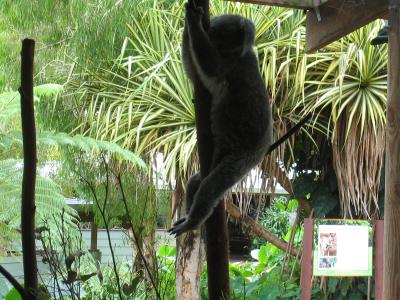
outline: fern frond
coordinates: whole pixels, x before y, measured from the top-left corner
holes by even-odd
[[[61,133],[42,132],[38,133],[37,142],[38,145],[58,146],[68,146],[79,150],[98,153],[101,152],[106,152],[116,157],[117,159],[130,162],[144,171],[147,167],[144,161],[138,155],[133,152],[123,148],[117,144],[109,141],[103,141],[81,135],[72,136],[66,133],[60,132]],[[22,133],[19,131],[8,132],[7,136],[2,137],[0,134],[0,147],[7,150],[13,146],[18,146],[22,147]]]
[[[143,170],[147,168],[145,163],[138,155],[131,151],[122,148],[118,144],[106,141],[97,140],[93,138],[85,136],[79,135],[72,136],[66,133],[59,133],[43,132],[38,135],[37,144],[43,144],[57,146],[55,145],[64,146],[68,146],[76,148],[84,151],[103,152],[107,152],[116,156],[117,159],[122,160],[128,161],[132,163]]]
[[[40,98],[41,97],[47,97],[54,96],[62,92],[64,88],[64,86],[59,84],[49,83],[48,84],[44,84],[34,87],[34,95]]]
[[[64,221],[67,225],[75,227],[78,219],[78,215],[76,211],[70,207],[66,205],[65,199],[61,192],[61,188],[50,179],[46,178],[37,173],[36,180],[35,198],[37,207],[36,214],[36,225],[39,226],[55,223],[61,218],[62,211],[64,211]],[[20,223],[22,182],[23,161],[14,159],[0,160],[0,221],[8,224],[12,227],[19,227]]]

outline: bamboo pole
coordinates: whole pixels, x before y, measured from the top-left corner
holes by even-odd
[[[389,55],[388,72],[389,70],[388,85],[387,118],[386,133],[386,149],[385,172],[385,203],[384,226],[384,268],[383,299],[388,300],[396,300],[400,299],[400,232],[400,16],[399,12],[400,6],[400,0],[389,0]]]
[[[25,39],[22,41],[21,64],[21,86],[19,90],[21,97],[21,113],[23,142],[24,162],[23,172],[22,191],[21,220],[22,243],[24,278],[24,282],[26,293],[24,300],[36,299],[35,293],[38,287],[37,267],[35,241],[35,192],[36,168],[37,155],[36,154],[36,137],[33,94],[33,69],[35,41],[30,39]]]

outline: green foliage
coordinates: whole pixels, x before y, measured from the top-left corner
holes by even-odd
[[[9,92],[5,92],[0,94],[0,117],[3,122],[9,118],[13,117],[18,113],[20,113],[20,96],[18,92],[15,92],[11,91]]]
[[[92,277],[88,280],[82,283],[82,288],[85,294],[82,298],[84,300],[107,299],[119,299],[116,277],[113,268],[108,265],[103,265],[101,268],[101,273],[103,278],[101,282],[97,276]],[[142,277],[132,272],[132,263],[120,263],[117,267],[119,276],[123,291],[123,295],[128,299],[146,299],[146,293]]]
[[[64,167],[64,171],[67,175],[72,173],[71,180],[75,188],[74,192],[79,198],[84,199],[93,204],[89,207],[94,212],[97,224],[100,226],[106,226],[103,216],[106,218],[109,228],[116,226],[126,227],[132,224],[132,228],[140,240],[145,237],[151,235],[155,228],[156,222],[158,195],[155,186],[151,181],[147,169],[141,169],[137,167],[129,161],[120,161],[103,153],[98,156],[89,154],[85,152],[78,152],[74,151],[69,153],[68,161]]]
[[[298,205],[298,201],[294,199],[288,200],[285,196],[281,196],[273,199],[269,208],[262,212],[259,219],[259,223],[280,238],[283,238],[289,230],[289,223],[290,219],[294,214],[296,210]]]
[[[175,263],[176,247],[170,247],[164,243],[157,252],[157,256],[158,268],[157,267],[158,288],[162,299],[164,300],[175,299]],[[117,287],[115,274],[110,266],[101,266],[101,272],[103,276],[103,282],[100,282],[99,277],[93,277],[82,283],[82,287],[85,293],[85,297],[83,299],[89,300],[102,299],[118,299]],[[152,299],[150,291],[146,291],[145,281],[142,275],[132,272],[132,263],[120,263],[118,266],[118,272],[123,288],[123,292],[127,299]]]
[[[158,288],[163,299],[171,299],[175,298],[176,293],[175,282],[175,267],[176,247],[171,247],[165,244],[158,249],[157,256],[158,270],[157,277],[159,281],[158,284]]]
[[[7,132],[13,131],[20,126],[20,115],[21,111],[20,106],[20,96],[19,92],[15,91],[8,91],[6,92],[0,93],[0,124],[1,132],[4,136]],[[63,85],[53,84],[45,84],[34,87],[34,101],[36,106],[39,103],[41,98],[46,97],[54,97],[58,95],[63,89]]]
[[[10,289],[8,293],[5,296],[4,300],[22,300],[22,298],[19,292],[14,288],[13,288],[11,289]]]
[[[353,278],[349,278],[325,277],[325,283],[323,288],[313,288],[313,299],[338,299],[342,300],[351,299],[359,300],[366,299],[368,295],[368,277]],[[374,298],[374,282],[375,281],[371,280],[371,298]]]
[[[0,224],[7,227],[11,230],[15,230],[20,227],[21,209],[22,170],[23,166],[23,161],[19,160],[9,159],[0,161]],[[61,212],[64,211],[64,222],[70,226],[77,229],[76,225],[78,218],[77,212],[65,204],[65,199],[61,193],[60,188],[50,179],[42,177],[38,172],[36,179],[35,199],[37,208],[36,213],[36,226],[57,226],[57,220],[59,220]],[[14,245],[7,245],[11,247]]]
[[[303,198],[310,202],[311,205],[314,209],[314,217],[318,218],[333,217],[339,217],[339,197],[336,177],[332,168],[325,177],[318,176],[315,172],[307,173],[301,173],[295,178],[293,186],[295,198]]]
[[[109,64],[110,60],[118,56],[120,52],[120,48],[128,31],[126,26],[140,1],[86,0],[65,1],[43,0],[22,0],[18,1],[8,0],[2,0],[0,15],[0,61],[0,92],[9,88],[16,89],[19,83],[19,56],[20,42],[23,38],[30,37],[36,40],[35,67],[37,74],[35,78],[37,83],[48,82],[65,82],[73,63],[78,62],[85,64],[94,63],[90,66],[95,68]]]
[[[0,160],[0,208],[0,227],[4,229],[4,234],[0,237],[5,248],[16,249],[15,241],[17,236],[16,230],[19,226],[20,220],[20,201],[23,161],[16,159]],[[71,136],[65,133],[38,132],[37,143],[39,147],[39,151],[45,147],[67,148],[87,153],[93,156],[103,154],[118,160],[128,162],[142,169],[146,169],[145,163],[135,154],[113,143],[105,141],[98,141],[92,138],[79,135]],[[71,227],[76,229],[77,216],[76,212],[65,204],[65,199],[59,187],[50,179],[46,176],[41,176],[40,167],[36,180],[36,202],[37,206],[36,217],[37,226],[59,226],[60,218]],[[3,129],[0,139],[0,148],[6,157],[14,151],[18,157],[22,155],[22,137],[20,131],[16,131],[14,126],[20,126],[20,111],[19,94],[15,92],[0,93],[0,119]],[[48,98],[56,96],[63,90],[63,86],[55,84],[45,84],[33,88],[37,104],[41,98]],[[11,203],[15,205],[5,205]]]
[[[231,287],[232,291],[232,299],[295,299],[300,293],[300,289],[298,283],[300,272],[299,261],[290,261],[282,274],[282,262],[285,256],[285,253],[272,244],[268,243],[260,247],[260,249],[253,250],[251,254],[255,262],[237,263],[230,264]],[[288,276],[293,269],[293,274]]]
[[[293,300],[300,299],[301,292],[300,281],[300,274],[301,270],[299,261],[290,261],[287,266],[282,272],[281,266],[284,255],[282,251],[278,250],[275,246],[266,244],[258,250],[253,250],[252,257],[257,258],[257,262],[237,263],[230,264],[230,268],[232,299],[272,299],[276,300],[287,299]],[[368,294],[368,278],[323,278],[314,277],[312,296],[312,300],[339,299],[364,299]],[[320,284],[322,279],[325,284]],[[292,271],[292,275],[287,275]],[[373,295],[373,285],[371,290]]]

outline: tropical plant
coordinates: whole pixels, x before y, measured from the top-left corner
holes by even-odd
[[[315,111],[328,117],[328,128],[332,129],[333,160],[338,182],[342,213],[344,217],[360,216],[369,217],[378,214],[378,193],[385,146],[384,139],[387,81],[387,46],[374,47],[370,43],[372,38],[376,36],[380,23],[372,23],[350,34],[341,40],[326,47],[325,61],[315,66],[320,74],[319,79],[310,83],[315,84],[318,88],[306,96],[307,107],[308,111]]]

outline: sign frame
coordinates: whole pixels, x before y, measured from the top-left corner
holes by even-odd
[[[335,219],[314,219],[313,249],[313,276],[341,277],[371,277],[373,273],[373,246],[374,228],[372,224],[367,220]]]

